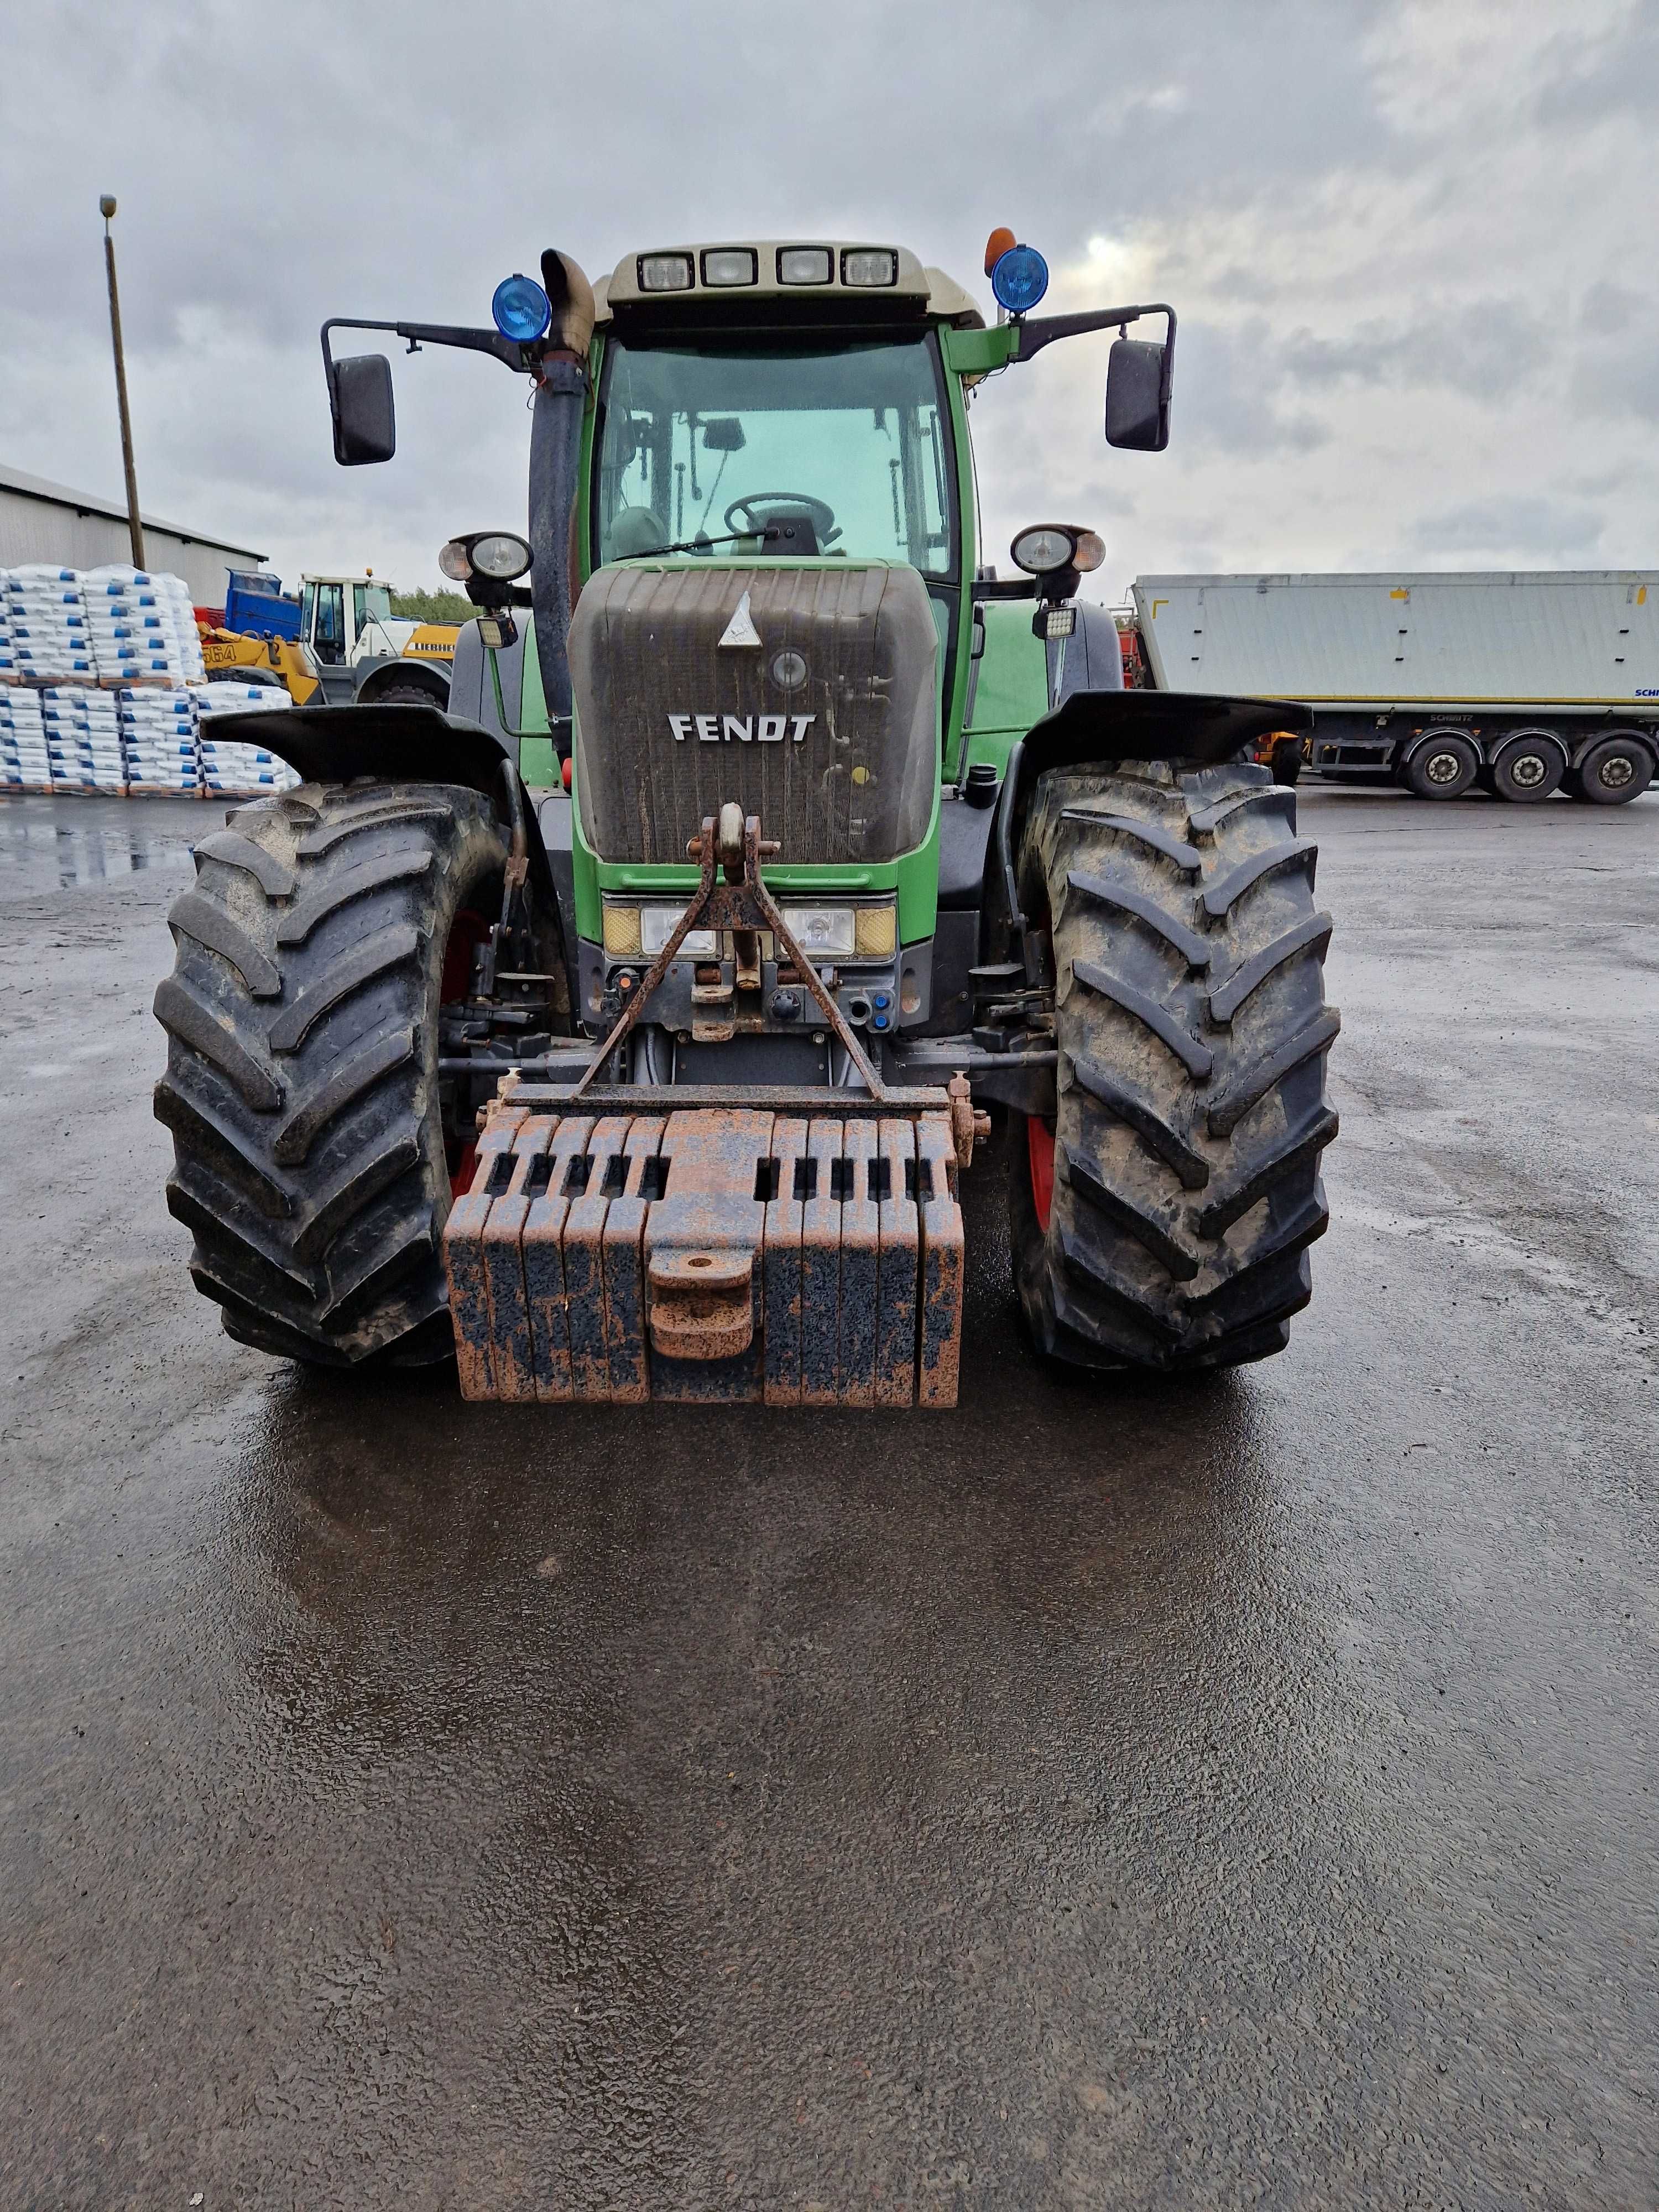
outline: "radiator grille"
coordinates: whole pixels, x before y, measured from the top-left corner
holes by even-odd
[[[577,718],[577,770],[584,833],[595,852],[612,861],[681,862],[703,818],[732,799],[760,818],[787,862],[884,860],[916,847],[926,835],[938,773],[937,639],[926,586],[915,569],[826,562],[817,566],[736,567],[699,562],[669,567],[602,568],[584,587],[571,625],[569,647]],[[759,646],[720,644],[744,598]]]

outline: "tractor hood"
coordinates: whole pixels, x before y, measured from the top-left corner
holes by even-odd
[[[604,567],[584,586],[568,641],[576,711],[576,784],[586,842],[605,861],[684,864],[688,842],[726,800],[758,817],[787,864],[889,860],[921,845],[927,835],[939,769],[937,635],[926,585],[912,567],[823,559],[750,566],[695,561]]]

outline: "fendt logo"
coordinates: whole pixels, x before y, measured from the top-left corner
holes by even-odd
[[[772,744],[783,742],[787,732],[795,744],[802,743],[817,714],[811,713],[793,715],[771,714],[738,717],[732,715],[672,714],[666,717],[677,743],[688,741],[695,729],[696,738],[702,743],[732,742]]]

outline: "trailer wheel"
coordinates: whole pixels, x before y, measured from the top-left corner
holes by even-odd
[[[1054,1122],[1011,1113],[1009,1188],[1012,1261],[1024,1319],[1041,1352],[1079,1367],[1171,1371],[1236,1365],[1284,1349],[1290,1318],[1311,1295],[1308,1247],[1328,1225],[1319,1158],[1338,1127],[1325,1093],[1325,1056],[1340,1024],[1323,1000],[1322,963],[1331,918],[1314,910],[1312,846],[1294,836],[1295,800],[1261,766],[1239,764],[1189,773],[1051,771],[1040,781],[1022,846],[1020,892],[1027,914],[1048,916],[1056,975],[1057,1111]]]
[[[1273,747],[1271,770],[1274,783],[1282,787],[1293,788],[1297,785],[1304,763],[1303,746],[1299,739],[1292,738],[1279,739]]]
[[[1462,796],[1474,783],[1480,763],[1477,749],[1469,738],[1457,732],[1434,732],[1418,746],[1404,766],[1404,780],[1408,788],[1421,798],[1449,799]]]
[[[1654,776],[1655,757],[1640,738],[1616,734],[1602,739],[1590,748],[1568,777],[1567,785],[1571,796],[1588,803],[1608,805],[1629,803],[1647,789]]]
[[[1549,798],[1560,785],[1569,763],[1565,748],[1552,732],[1527,731],[1503,742],[1491,766],[1491,786],[1496,796],[1512,803],[1532,804]]]
[[[447,1357],[453,1349],[438,1239],[450,1204],[452,1164],[469,1132],[445,1128],[437,1066],[445,959],[473,911],[496,911],[508,848],[485,799],[470,788],[367,782],[338,788],[313,785],[236,810],[196,848],[198,881],[171,908],[176,967],[157,991],[154,1011],[168,1035],[167,1069],[155,1091],[155,1113],[174,1133],[175,1165],[167,1189],[169,1208],[194,1234],[191,1272],[232,1336],[265,1352],[331,1365],[351,1365],[378,1354],[404,1364]]]

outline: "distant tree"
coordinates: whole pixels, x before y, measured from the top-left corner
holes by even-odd
[[[394,588],[391,592],[391,608],[393,617],[428,623],[448,624],[465,623],[475,617],[478,610],[463,595],[448,590],[419,590],[402,592]]]

